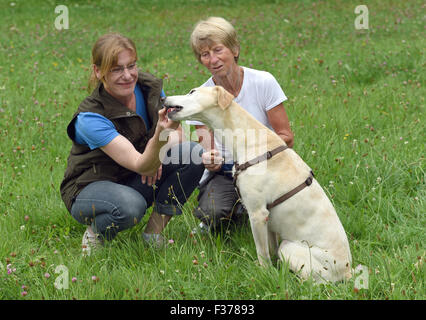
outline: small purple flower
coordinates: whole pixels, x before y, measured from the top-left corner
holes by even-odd
[[[77,281],[77,278],[75,277],[73,277],[72,280],[73,283]]]
[[[12,264],[8,264],[7,267],[7,274],[9,275],[16,271],[16,268],[12,268]]]
[[[50,278],[50,274],[49,273],[46,273],[44,274],[45,278],[48,278],[46,279]]]

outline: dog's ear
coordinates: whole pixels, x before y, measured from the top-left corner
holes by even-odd
[[[222,109],[226,109],[232,102],[234,98],[234,96],[223,88],[224,87],[219,86],[215,86],[215,90],[217,94],[218,104]]]

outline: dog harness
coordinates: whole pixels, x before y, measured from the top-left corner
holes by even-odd
[[[235,166],[235,173],[233,179],[233,183],[239,197],[241,198],[240,195],[239,190],[236,183],[238,175],[249,167],[259,163],[263,161],[268,160],[280,152],[288,149],[288,145],[282,145],[257,157],[240,165],[236,161]],[[267,205],[267,209],[270,210],[279,204],[283,202],[302,190],[306,187],[311,185],[313,180],[314,176],[313,172],[311,170],[309,177],[302,183],[290,191],[280,197],[271,203]]]

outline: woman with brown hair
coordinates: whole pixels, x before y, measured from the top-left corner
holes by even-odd
[[[203,165],[195,164],[187,154],[198,154],[192,151],[196,144],[187,142],[181,143],[174,134],[175,143],[171,142],[173,135],[167,140],[165,133],[169,131],[181,132],[179,123],[169,120],[161,102],[163,93],[161,80],[148,73],[137,71],[137,51],[132,40],[119,34],[107,34],[99,38],[92,49],[92,71],[90,82],[94,89],[90,96],[82,101],[67,128],[67,132],[72,144],[67,167],[61,186],[62,198],[69,212],[78,222],[88,225],[82,240],[83,253],[90,254],[91,249],[99,247],[104,241],[113,239],[117,233],[136,225],[142,218],[147,208],[154,204],[153,212],[142,235],[145,240],[159,246],[165,241],[160,233],[173,215],[181,214],[181,208],[195,188],[203,170]],[[169,163],[162,165],[159,154],[168,155]]]

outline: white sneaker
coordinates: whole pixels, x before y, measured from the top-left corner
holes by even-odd
[[[196,233],[202,234],[206,234],[210,232],[210,227],[206,224],[202,222],[199,225],[193,229],[191,233],[194,234],[198,234]]]
[[[143,238],[146,243],[153,246],[158,249],[163,247],[166,246],[166,241],[164,237],[160,234],[152,234],[143,232],[142,235]]]
[[[95,234],[90,226],[89,225],[83,235],[82,242],[82,252],[83,256],[90,256],[93,249],[93,251],[99,249],[104,245],[103,241],[99,236]]]

